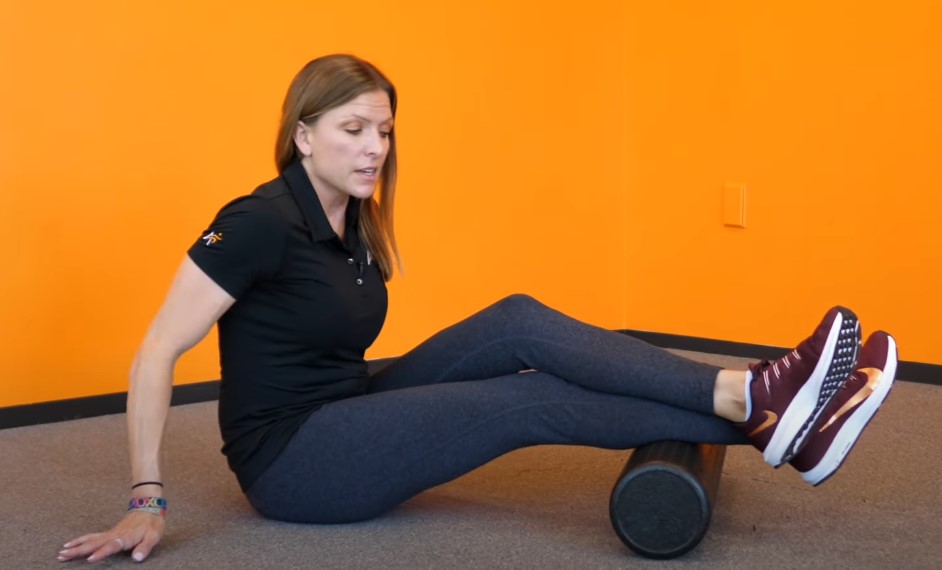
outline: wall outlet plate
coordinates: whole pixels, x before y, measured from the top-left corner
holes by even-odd
[[[745,228],[746,187],[745,184],[736,184],[728,183],[724,186],[723,195],[723,224],[727,226]]]

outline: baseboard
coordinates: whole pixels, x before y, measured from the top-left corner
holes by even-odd
[[[25,405],[0,408],[0,429],[11,428],[50,423],[121,413],[125,412],[127,392],[116,393]],[[733,342],[678,335],[632,330],[619,331],[659,347],[751,358],[774,360],[785,354],[790,349],[779,347]],[[170,405],[179,405],[217,400],[219,393],[219,380],[174,386]],[[942,365],[900,361],[896,376],[902,380],[942,386]],[[389,362],[391,358],[371,361],[370,366],[373,370]]]
[[[127,392],[116,393],[1,408],[0,409],[0,429],[10,428],[88,418],[125,412],[126,406]],[[219,393],[219,380],[173,386],[171,405],[178,405],[217,400]]]

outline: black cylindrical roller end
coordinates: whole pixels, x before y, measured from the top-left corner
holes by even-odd
[[[640,448],[635,451],[613,490],[610,505],[610,516],[616,533],[624,543],[637,553],[650,558],[672,558],[684,554],[699,544],[708,529],[712,513],[712,506],[725,453],[725,447],[671,442],[662,442]]]

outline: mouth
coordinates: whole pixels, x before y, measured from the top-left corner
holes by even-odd
[[[378,170],[377,168],[373,167],[369,168],[366,168],[357,170],[354,172],[368,176],[375,176]]]

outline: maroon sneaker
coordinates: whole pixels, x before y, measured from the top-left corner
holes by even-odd
[[[821,484],[835,473],[842,464],[864,430],[888,395],[894,381],[897,363],[897,349],[895,341],[890,335],[881,330],[872,334],[862,348],[859,363],[859,368],[853,373],[822,416],[823,424],[815,424],[803,449],[790,462],[801,474],[805,481],[815,486]]]
[[[860,342],[860,331],[857,317],[851,310],[841,307],[834,307],[829,311],[810,337],[802,342],[786,356],[772,363],[765,361],[750,366],[752,377],[749,387],[751,398],[751,414],[747,420],[736,425],[763,454],[766,462],[776,467],[788,461],[800,451],[809,430],[854,369]]]

